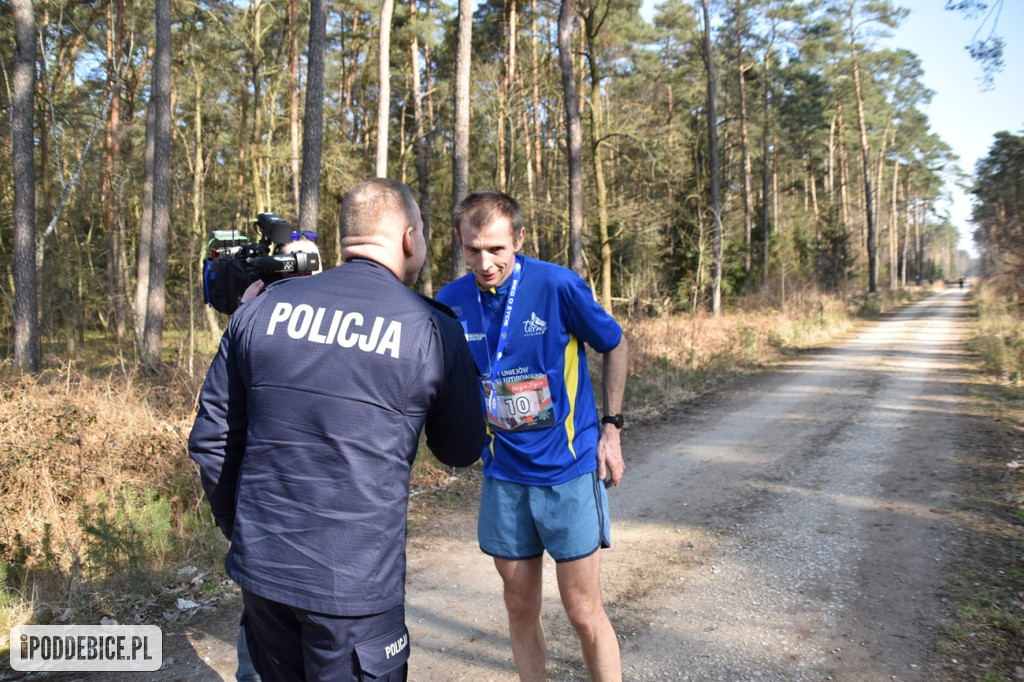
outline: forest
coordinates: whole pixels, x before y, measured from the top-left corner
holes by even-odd
[[[417,189],[430,249],[417,287],[428,296],[462,272],[461,250],[453,248],[452,208],[469,190],[499,188],[519,198],[527,218],[526,253],[579,271],[629,334],[631,354],[626,400],[632,424],[642,425],[736,377],[781,362],[793,351],[829,343],[863,318],[932,292],[966,272],[957,232],[940,206],[958,162],[922,112],[930,97],[917,55],[888,47],[906,15],[895,0],[671,0],[644,6],[637,0],[429,0],[329,3],[325,0],[0,0],[0,345],[0,628],[22,622],[84,622],[111,614],[125,622],[168,622],[175,596],[228,598],[220,567],[225,549],[185,448],[200,385],[227,318],[204,304],[200,275],[214,231],[232,231],[254,241],[256,216],[269,211],[317,235],[324,268],[339,264],[338,207],[347,189],[368,176],[394,177]],[[1020,307],[1024,285],[1024,135],[1001,131],[974,172],[974,241],[981,261],[976,354],[986,374],[1016,386],[997,408],[1018,414],[1024,352]],[[963,609],[978,661],[996,650],[1007,671],[1020,666],[1019,509],[999,498],[1010,529],[1004,563],[989,562],[1005,579],[989,591],[971,588],[985,608]],[[411,485],[448,505],[449,472],[420,456]],[[179,593],[181,568],[204,574]],[[947,5],[978,6],[981,0],[934,0],[936,13]],[[1013,618],[989,605],[1011,604]]]
[[[0,214],[1,335],[17,367],[38,368],[42,345],[61,358],[96,336],[146,365],[189,361],[227,320],[203,304],[199,272],[213,230],[236,230],[255,240],[254,216],[268,210],[318,233],[325,266],[338,264],[337,208],[347,188],[364,177],[387,175],[417,188],[431,248],[418,288],[429,295],[462,271],[461,255],[452,246],[451,209],[467,191],[496,187],[519,198],[528,218],[527,254],[568,265],[587,277],[602,304],[630,317],[723,310],[751,296],[780,308],[797,292],[870,293],[961,274],[956,230],[935,207],[957,161],[921,111],[930,98],[915,54],[886,47],[884,39],[907,13],[889,0],[668,0],[643,13],[637,0],[486,0],[480,3],[259,0],[106,0],[102,2],[11,0],[0,5],[3,69]]]

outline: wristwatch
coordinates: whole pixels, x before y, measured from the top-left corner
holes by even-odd
[[[604,416],[601,421],[602,424],[610,424],[614,425],[618,429],[622,429],[624,422],[623,415],[621,413],[611,416]]]

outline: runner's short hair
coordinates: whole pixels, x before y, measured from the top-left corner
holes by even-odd
[[[499,218],[507,218],[513,227],[513,235],[520,235],[524,229],[523,213],[520,204],[512,197],[505,193],[494,190],[482,190],[471,193],[461,200],[454,211],[453,218],[456,231],[465,222],[472,228],[477,230],[489,225]]]

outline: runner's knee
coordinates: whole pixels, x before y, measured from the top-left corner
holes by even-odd
[[[539,617],[541,606],[541,601],[538,595],[526,594],[510,589],[506,587],[504,594],[505,605],[510,619],[517,621],[527,620]]]
[[[600,601],[594,602],[590,600],[571,600],[564,603],[566,614],[572,625],[581,636],[585,636],[599,629],[607,617]]]

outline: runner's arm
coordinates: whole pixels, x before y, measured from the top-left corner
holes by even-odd
[[[621,413],[624,393],[628,370],[628,343],[624,334],[616,347],[602,355],[602,381],[603,415],[611,416]],[[611,424],[602,424],[600,439],[598,445],[598,476],[610,487],[617,486],[622,478],[625,466],[621,451],[620,433],[619,428]]]

